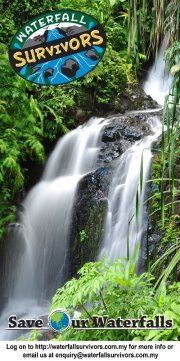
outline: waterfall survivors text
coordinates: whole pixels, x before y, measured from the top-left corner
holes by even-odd
[[[106,34],[101,24],[96,19],[89,15],[78,11],[66,10],[53,11],[37,16],[25,24],[14,36],[11,42],[9,52],[9,60],[15,72],[23,78],[31,82],[42,85],[58,85],[67,83],[82,77],[94,69],[102,59],[106,48]]]
[[[53,41],[47,44],[43,44],[40,46],[33,47],[25,50],[17,51],[12,52],[12,56],[15,61],[15,67],[22,67],[27,64],[34,63],[38,64],[63,57],[69,55],[75,54],[84,50],[88,51],[93,46],[97,46],[103,44],[104,40],[100,33],[100,29],[96,28],[91,31],[88,31],[84,33],[73,36],[66,37],[60,41]]]

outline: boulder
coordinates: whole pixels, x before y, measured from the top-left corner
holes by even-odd
[[[117,140],[120,140],[121,136],[121,128],[115,127],[109,126],[111,127],[106,127],[104,132],[102,136],[102,140],[104,143],[109,142],[113,142]]]
[[[112,115],[107,118],[107,123],[103,128],[101,140],[102,140],[102,145],[99,153],[98,164],[104,164],[104,165],[116,160],[122,154],[135,142],[150,134],[150,127],[147,122],[148,116],[149,118],[149,113],[143,113],[134,111],[121,115],[123,114]],[[156,114],[156,110],[153,114],[154,115]]]
[[[85,54],[88,58],[94,61],[99,60],[99,56],[97,55],[96,51],[92,49],[93,50],[88,50]]]
[[[131,141],[132,140],[137,141],[135,140],[140,140],[142,137],[142,132],[138,130],[138,129],[134,127],[129,127],[131,128],[126,128],[124,134],[124,135],[127,139]]]
[[[72,78],[76,75],[77,70],[79,69],[79,66],[78,62],[72,59],[67,59],[69,60],[66,60],[64,64],[61,67],[62,74],[66,75],[67,77]]]
[[[47,78],[53,75],[54,69],[53,69],[49,67],[49,68],[43,71],[44,78]]]

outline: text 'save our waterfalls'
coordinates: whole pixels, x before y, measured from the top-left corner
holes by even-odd
[[[0,340],[16,339],[19,334],[5,330],[7,319],[11,314],[24,315],[30,318],[48,313],[47,312],[50,300],[56,289],[63,284],[68,272],[68,257],[71,221],[79,183],[85,175],[97,169],[97,163],[101,146],[101,139],[103,128],[111,123],[111,117],[105,118],[93,117],[85,124],[70,132],[59,141],[49,158],[40,182],[31,189],[23,203],[23,208],[18,225],[13,232],[14,238],[20,240],[23,245],[23,250],[16,255],[16,266],[14,271],[5,264],[4,277],[7,286],[6,291],[7,302],[1,315],[0,324]],[[97,259],[106,254],[112,261],[121,256],[127,256],[127,231],[130,239],[129,251],[131,257],[136,245],[141,239],[144,229],[146,213],[144,203],[146,192],[146,181],[149,176],[152,156],[151,147],[161,134],[161,124],[158,112],[154,114],[147,110],[147,119],[146,124],[149,129],[149,134],[138,140],[117,159],[108,194],[106,215],[104,221],[104,232],[100,249],[97,249]],[[162,65],[165,44],[160,50],[157,65],[152,67],[149,77],[144,85],[145,92],[153,97],[153,92],[159,104],[163,104],[165,94],[169,88],[170,80],[161,72],[154,85],[155,73],[158,67]],[[140,168],[143,159],[143,181],[139,201],[139,221],[138,228],[134,217],[136,206],[136,196],[140,186]]]

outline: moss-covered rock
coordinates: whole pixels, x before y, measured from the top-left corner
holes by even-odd
[[[68,278],[75,275],[77,271],[85,262],[94,261],[98,254],[104,230],[104,223],[107,206],[107,196],[112,174],[112,167],[104,167],[96,170],[96,171],[86,175],[81,181],[77,192],[70,233],[70,240],[68,260],[68,265],[69,273]]]
[[[69,234],[70,234],[68,261],[67,269],[69,270],[68,278],[74,276],[79,268],[85,263],[95,260],[99,252],[104,230],[104,225],[106,214],[108,193],[114,171],[116,169],[118,158],[134,143],[150,133],[150,128],[147,123],[148,113],[133,112],[125,115],[118,114],[108,117],[102,130],[100,151],[97,163],[97,169],[83,177],[80,182],[77,191]]]

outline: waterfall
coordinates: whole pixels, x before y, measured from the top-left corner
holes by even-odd
[[[159,116],[150,116],[148,122],[153,134],[145,138],[138,142],[125,152],[120,158],[118,162],[117,169],[114,174],[108,197],[108,209],[105,222],[105,226],[104,237],[101,249],[99,253],[99,258],[106,254],[112,261],[119,257],[125,257],[128,255],[131,257],[134,251],[136,243],[141,242],[144,230],[145,218],[146,213],[144,204],[145,200],[146,182],[149,176],[152,156],[151,147],[152,143],[158,138],[161,133],[162,128]],[[144,91],[154,99],[159,105],[164,105],[165,97],[168,93],[173,78],[168,74],[164,59],[164,55],[167,45],[167,39],[164,38],[158,54],[157,59],[150,70],[149,75],[143,86]],[[143,176],[142,189],[140,189],[140,178],[141,160],[142,162]],[[138,220],[136,220],[136,200],[138,196]],[[128,238],[131,243],[128,250]],[[149,109],[144,111],[150,114]]]
[[[8,303],[0,319],[1,328],[0,333],[0,339],[6,340],[16,338],[16,334],[6,330],[8,317],[13,313],[19,316],[34,317],[45,314],[48,309],[49,301],[56,289],[66,281],[68,268],[67,260],[69,243],[69,234],[72,218],[72,214],[78,185],[83,176],[97,168],[97,162],[101,146],[101,132],[107,121],[110,125],[111,118],[104,119],[94,117],[86,124],[68,133],[58,142],[47,163],[41,180],[29,193],[23,203],[23,210],[20,220],[20,225],[14,232],[16,240],[20,240],[23,245],[21,253],[17,255],[17,265],[12,276],[12,267],[5,271],[6,292]],[[148,112],[148,123],[151,130],[151,134],[138,141],[128,149],[116,161],[116,169],[113,174],[108,196],[108,207],[105,222],[104,238],[99,253],[99,258],[106,253],[113,262],[118,256],[127,256],[127,235],[129,235],[130,246],[129,251],[131,257],[136,243],[141,241],[145,220],[144,204],[146,189],[146,181],[149,177],[152,155],[151,146],[161,133],[160,116],[152,114],[149,110],[143,111],[138,113]],[[169,77],[164,75],[163,51],[165,45],[163,44],[158,56],[157,63],[150,71],[149,77],[144,85],[144,90],[162,105],[165,93],[169,88]],[[139,202],[138,223],[135,216],[137,193]],[[143,169],[143,181],[141,190],[140,183],[140,169]]]
[[[152,67],[149,72],[149,74],[147,79],[144,83],[143,88],[146,94],[151,96],[158,104],[163,105],[164,103],[165,97],[169,92],[170,87],[172,82],[172,77],[168,72],[166,66],[165,59],[164,61],[164,56],[167,45],[167,38],[164,38],[164,39],[160,47],[157,59],[154,63]]]
[[[60,140],[48,161],[41,181],[30,192],[24,202],[24,210],[21,221],[26,249],[20,262],[13,292],[13,297],[18,298],[45,298],[52,296],[55,289],[63,283],[66,278],[67,268],[67,259],[69,232],[72,212],[76,191],[78,183],[82,176],[95,167],[98,151],[99,136],[103,125],[102,118],[92,118],[85,126],[81,126],[68,134]]]
[[[35,317],[48,309],[47,302],[51,298],[57,287],[61,286],[66,279],[67,269],[67,262],[68,245],[71,217],[77,186],[80,180],[86,173],[95,169],[100,145],[99,141],[101,130],[104,125],[103,118],[92,117],[86,125],[81,126],[64,136],[58,143],[48,161],[43,175],[41,180],[29,193],[24,201],[23,206],[24,210],[21,216],[20,223],[21,225],[15,233],[15,238],[23,240],[24,251],[17,258],[18,260],[17,271],[12,278],[12,272],[7,276],[6,283],[8,286],[7,295],[9,299],[8,304],[1,317],[0,322],[2,329],[0,333],[0,339],[4,338],[6,339],[16,336],[8,331],[4,331],[3,328],[7,327],[7,320],[10,314],[23,315]]]
[[[130,258],[132,256],[136,243],[141,241],[142,234],[144,229],[143,225],[144,221],[145,208],[144,204],[146,184],[149,175],[151,163],[152,154],[150,149],[153,141],[155,141],[161,133],[161,123],[158,116],[149,116],[148,122],[153,133],[152,135],[146,137],[127,150],[120,158],[115,172],[113,178],[108,197],[108,209],[105,224],[104,238],[102,243],[102,247],[100,251],[99,258],[106,254],[111,261],[113,261],[118,257],[127,257],[127,236],[130,242],[129,253]],[[138,223],[136,220],[136,203],[137,191],[139,200]],[[142,161],[143,176],[142,189],[140,191],[140,176],[141,162]]]

